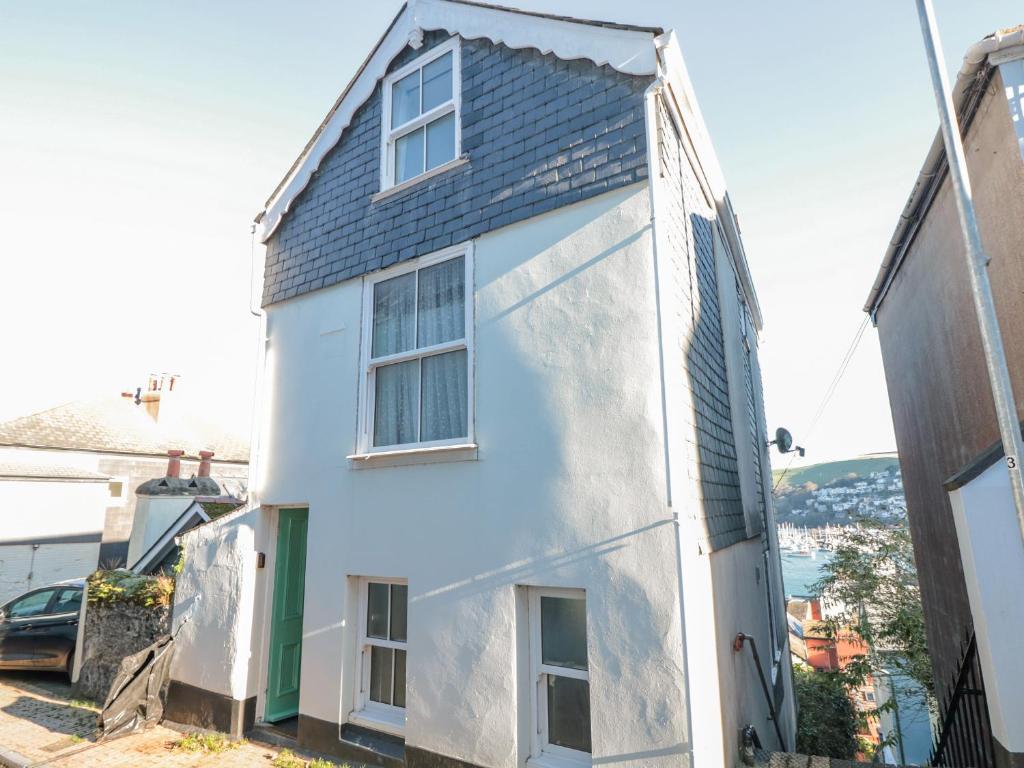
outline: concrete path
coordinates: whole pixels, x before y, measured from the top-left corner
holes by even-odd
[[[282,748],[258,742],[238,744],[219,752],[189,752],[178,745],[184,734],[159,725],[145,732],[98,744],[94,738],[97,712],[89,703],[73,700],[69,686],[61,675],[42,673],[0,672],[0,766],[7,768],[25,768],[32,766],[59,768],[190,768],[213,766],[220,768],[272,768]],[[305,768],[305,759],[297,759],[287,768]]]

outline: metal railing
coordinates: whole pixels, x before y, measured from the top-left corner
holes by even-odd
[[[948,766],[952,768],[994,768],[995,762],[992,736],[984,684],[975,635],[972,631],[966,644],[959,667],[939,708],[939,723],[929,763],[933,766]]]

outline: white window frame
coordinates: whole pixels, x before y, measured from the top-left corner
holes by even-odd
[[[356,457],[377,454],[394,454],[435,449],[470,448],[475,446],[474,401],[474,332],[473,315],[474,297],[473,266],[473,244],[469,241],[364,277],[363,294],[363,332],[361,356],[360,397],[361,408]],[[376,369],[383,366],[464,349],[467,353],[467,435],[448,439],[381,446],[373,446]],[[465,277],[464,306],[464,338],[372,359],[374,286],[378,283],[432,266],[461,256],[464,258]],[[418,308],[418,293],[413,305]],[[414,339],[418,335],[414,327]]]
[[[461,52],[460,37],[454,36],[447,41],[436,46],[386,77],[383,82],[381,157],[381,192],[397,186],[409,185],[436,173],[459,159],[462,153],[461,138]],[[452,56],[452,99],[395,128],[391,128],[392,86],[398,81],[451,51]],[[453,159],[432,169],[426,169],[425,161],[423,173],[398,183],[394,181],[395,161],[395,146],[398,139],[407,134],[453,112],[455,121],[455,142]],[[422,107],[422,81],[419,99]],[[424,134],[424,152],[426,152],[426,138]]]
[[[358,639],[356,665],[356,678],[357,682],[355,707],[348,719],[355,724],[398,736],[404,736],[406,717],[406,708],[389,705],[374,701],[369,698],[371,664],[370,660],[371,646],[385,647],[405,651],[408,666],[408,623],[406,643],[388,639],[372,638],[367,635],[368,601],[368,589],[370,583],[393,585],[408,585],[408,580],[403,578],[377,577],[360,577],[359,585]],[[390,635],[390,611],[388,617],[388,630]]]
[[[531,678],[534,683],[531,687],[531,711],[533,719],[531,754],[526,766],[540,768],[576,768],[593,765],[592,754],[548,743],[548,720],[546,688],[548,675],[590,681],[589,668],[589,626],[587,627],[588,649],[588,670],[578,670],[571,668],[544,664],[542,654],[541,597],[553,597],[586,601],[586,593],[584,589],[566,588],[528,587],[528,603],[530,638],[530,660]]]

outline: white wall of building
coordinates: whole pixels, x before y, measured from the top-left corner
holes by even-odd
[[[137,501],[129,543],[127,559],[127,567],[132,567],[167,530],[195,500],[195,496],[155,496],[139,495]]]
[[[256,568],[255,532],[259,511],[246,511],[230,514],[193,529],[181,537],[185,566],[177,578],[173,624],[177,633],[176,651],[171,670],[171,678],[209,691],[241,700],[255,694],[256,678],[249,675],[249,641],[252,629]]]
[[[344,457],[355,450],[362,284],[355,280],[269,308],[268,383],[272,425],[264,440],[264,505],[310,506],[301,712],[326,721],[344,722],[354,704],[355,621],[349,576],[408,577],[410,593],[406,739],[411,745],[485,766],[519,766],[529,750],[528,693],[516,685],[525,658],[517,644],[516,585],[566,586],[587,589],[594,756],[605,764],[679,765],[689,746],[674,524],[667,505],[648,192],[638,185],[480,237],[475,247],[476,411],[478,459],[413,466],[357,468]]]
[[[1020,586],[1024,584],[1024,543],[1017,519],[1005,461],[1001,456],[993,465],[961,488],[949,494],[959,542],[964,573],[983,673],[993,734],[1006,749],[1013,753],[1024,753],[1024,666],[1020,658],[1020,639],[1024,634],[1024,602],[1019,597]],[[1012,592],[1019,599],[1007,599]]]
[[[96,568],[108,494],[107,482],[23,480],[0,480],[0,604],[31,588],[45,585],[56,581],[87,576]]]

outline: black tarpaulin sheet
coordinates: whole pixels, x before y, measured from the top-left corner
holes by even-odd
[[[98,719],[102,738],[110,738],[136,732],[158,723],[163,716],[163,693],[169,679],[169,669],[175,641],[169,635],[162,637],[146,648],[123,659]]]

